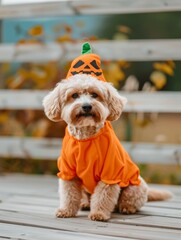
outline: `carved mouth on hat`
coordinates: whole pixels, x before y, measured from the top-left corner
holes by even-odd
[[[81,70],[81,71],[78,72],[76,71],[71,72],[72,75],[81,74],[79,73],[88,74],[92,74],[92,73],[96,75],[97,76],[103,75],[102,74],[102,72],[86,71]]]

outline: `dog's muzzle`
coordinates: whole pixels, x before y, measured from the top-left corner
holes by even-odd
[[[83,111],[86,113],[90,113],[92,109],[92,106],[89,104],[84,104],[82,107]]]
[[[83,111],[76,116],[79,117],[94,117],[95,115],[92,111],[91,113],[92,107],[90,104],[84,104],[83,106],[82,104],[82,109]]]

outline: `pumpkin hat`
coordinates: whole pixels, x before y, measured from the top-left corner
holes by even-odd
[[[89,74],[98,79],[102,81],[106,81],[103,74],[101,67],[101,61],[99,56],[95,54],[92,53],[92,50],[90,44],[87,42],[82,45],[82,55],[74,59],[68,72],[67,77],[68,78],[77,74]]]

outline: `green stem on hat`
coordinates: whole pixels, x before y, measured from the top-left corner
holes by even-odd
[[[85,42],[82,46],[82,52],[80,53],[85,54],[87,54],[92,53],[92,49],[90,44],[87,42]]]

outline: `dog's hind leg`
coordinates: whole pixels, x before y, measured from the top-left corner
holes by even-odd
[[[96,187],[94,192],[92,196],[91,197],[91,204],[90,202],[91,211],[89,217],[91,220],[98,221],[106,221],[111,217],[111,213],[112,213],[117,203],[120,191],[120,187],[116,184],[110,185],[108,185],[100,181]]]
[[[75,217],[79,209],[81,198],[81,184],[79,180],[77,179],[69,180],[65,180],[59,179],[59,190],[60,204],[59,208],[56,213],[56,216],[60,218]]]
[[[148,193],[148,187],[145,181],[140,177],[141,182],[139,186],[135,186],[131,185],[127,187],[122,189],[119,200],[118,201],[118,205],[119,211],[120,213],[131,214],[135,213],[143,206],[146,201],[147,203]]]
[[[82,190],[82,196],[81,200],[80,209],[84,211],[90,210],[90,194],[88,193],[83,189]]]

